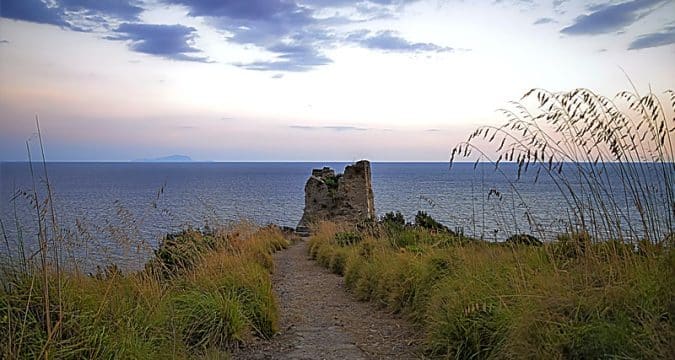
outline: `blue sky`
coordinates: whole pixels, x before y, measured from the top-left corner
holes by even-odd
[[[40,115],[49,160],[125,160],[185,153],[197,160],[344,161],[366,158],[378,161],[446,161],[450,149],[478,125],[502,122],[496,111],[535,86],[558,92],[584,86],[609,96],[630,86],[624,70],[641,91],[673,89],[675,68],[675,1],[645,0],[583,2],[575,1],[327,0],[0,0],[0,160],[25,160],[25,142],[34,132],[34,116]]]

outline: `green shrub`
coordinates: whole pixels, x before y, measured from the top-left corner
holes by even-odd
[[[415,226],[430,230],[436,231],[447,232],[451,232],[446,226],[438,222],[425,212],[419,210],[415,217]]]
[[[401,212],[397,211],[395,212],[389,212],[382,216],[380,220],[383,224],[388,225],[398,226],[401,227],[405,226],[405,219]]]
[[[533,236],[528,234],[517,234],[511,236],[505,240],[505,243],[510,244],[516,245],[537,246],[541,246],[544,244],[540,240]]]

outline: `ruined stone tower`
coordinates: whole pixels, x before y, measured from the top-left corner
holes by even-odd
[[[345,168],[344,174],[335,174],[334,170],[327,167],[320,169],[313,169],[312,173],[305,186],[305,205],[304,212],[297,229],[299,233],[307,233],[309,225],[324,220],[353,223],[375,218],[374,200],[372,188],[370,163],[366,160],[361,160]]]

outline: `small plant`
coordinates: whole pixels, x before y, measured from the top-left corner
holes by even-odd
[[[333,191],[337,190],[340,178],[343,175],[339,174],[334,176],[329,176],[323,179],[324,183],[328,186],[329,190],[333,190]]]

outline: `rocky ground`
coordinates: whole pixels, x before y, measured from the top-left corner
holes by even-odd
[[[345,289],[343,277],[332,274],[308,258],[307,241],[300,241],[288,249],[275,254],[276,269],[273,276],[274,286],[279,302],[281,318],[279,334],[269,341],[261,340],[238,350],[232,356],[236,359],[412,359],[422,358],[416,351],[415,333],[407,322],[377,309],[372,304],[356,301]]]

